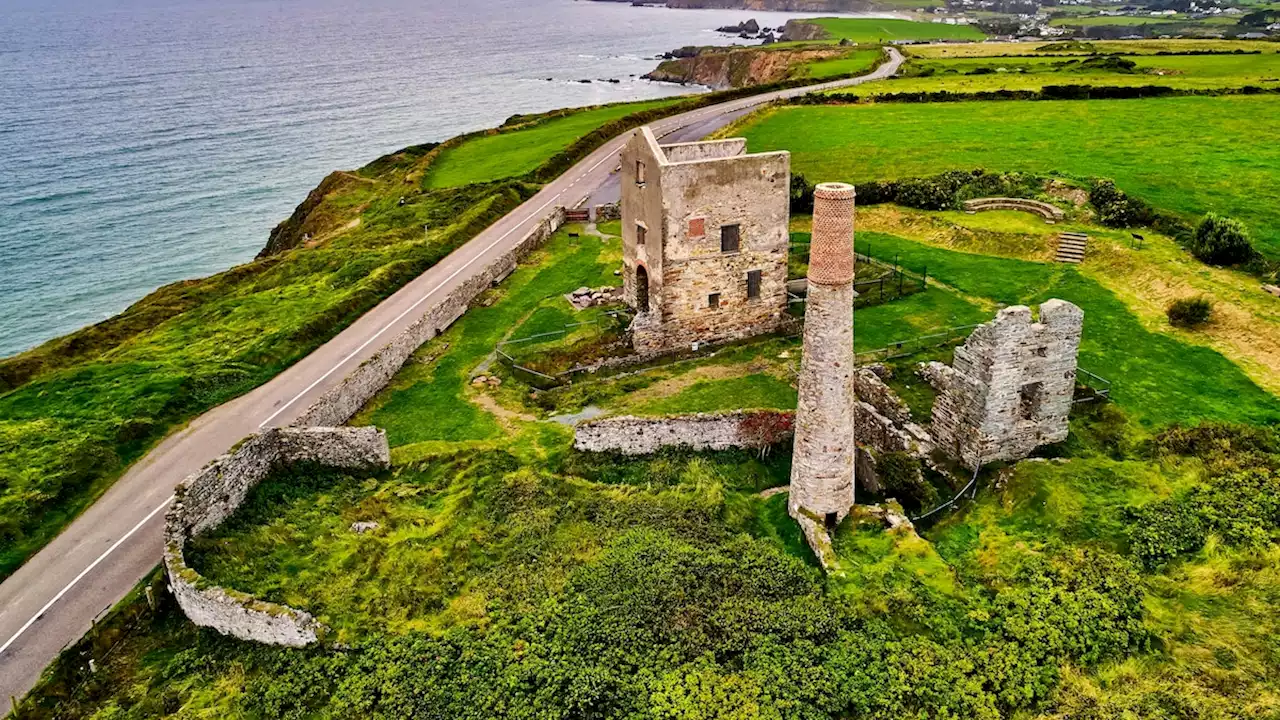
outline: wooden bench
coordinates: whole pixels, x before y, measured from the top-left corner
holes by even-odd
[[[1053,223],[1061,221],[1064,217],[1063,210],[1053,205],[1040,201],[1022,198],[984,198],[965,201],[964,206],[968,212],[977,212],[995,210],[1012,210],[1032,213],[1040,216],[1048,222]]]

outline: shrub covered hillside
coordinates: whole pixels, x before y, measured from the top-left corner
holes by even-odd
[[[110,485],[121,472],[175,426],[262,383],[340,331],[347,324],[534,193],[540,185],[615,133],[683,106],[678,100],[518,118],[497,131],[456,138],[440,146],[416,146],[380,159],[355,172],[333,173],[272,235],[268,248],[256,261],[208,278],[177,283],[157,290],[116,317],[0,362],[0,579],[9,574]],[[468,176],[449,160],[472,144],[499,141],[521,148],[521,163],[504,173],[485,167]],[[432,172],[438,159],[446,165],[439,175]]]
[[[1280,440],[1275,433],[1222,426],[1169,431],[1116,457],[1097,442],[1126,425],[1114,408],[1100,406],[1094,417],[1078,419],[1067,462],[1025,463],[983,492],[974,508],[922,534],[848,521],[834,539],[845,573],[828,579],[815,567],[785,509],[785,495],[761,500],[754,491],[785,478],[786,457],[763,463],[742,454],[587,462],[550,435],[497,450],[448,451],[370,478],[312,471],[278,477],[260,487],[234,521],[200,542],[191,555],[213,578],[269,596],[309,603],[337,632],[326,647],[304,651],[255,646],[194,629],[167,599],[154,614],[135,601],[135,629],[122,635],[111,623],[99,633],[113,649],[91,676],[72,655],[21,710],[26,717],[147,718],[165,714],[258,718],[901,718],[1258,718],[1280,713],[1280,658],[1268,639],[1280,622],[1276,540],[1280,535]],[[379,530],[358,536],[346,528],[354,518],[379,522]]]

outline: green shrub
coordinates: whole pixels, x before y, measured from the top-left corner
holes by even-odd
[[[812,214],[814,203],[813,193],[815,185],[808,181],[803,174],[798,174],[791,175],[790,196],[790,212],[794,215],[803,215]]]
[[[1196,228],[1189,250],[1198,258],[1204,262],[1221,265],[1229,265],[1247,262],[1253,259],[1256,254],[1245,226],[1239,221],[1212,213],[1208,213]]]
[[[1204,325],[1209,321],[1212,311],[1212,302],[1207,296],[1197,296],[1199,297],[1184,298],[1173,301],[1167,308],[1166,313],[1169,321],[1174,327],[1193,328]]]
[[[1104,226],[1121,228],[1150,225],[1155,219],[1155,213],[1149,205],[1142,201],[1128,196],[1115,185],[1114,181],[1107,179],[1098,179],[1093,182],[1090,192],[1090,201],[1097,211],[1099,220]]]

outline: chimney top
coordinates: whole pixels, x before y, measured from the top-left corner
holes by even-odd
[[[853,281],[855,270],[853,247],[855,198],[856,194],[854,186],[844,183],[821,183],[814,190],[815,197],[808,277],[810,282],[825,285],[844,285]]]

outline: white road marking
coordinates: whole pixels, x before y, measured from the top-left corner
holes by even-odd
[[[144,525],[174,500],[175,496],[171,495],[123,536],[113,544],[92,563],[82,571],[47,603],[10,638],[0,647],[0,655],[7,649],[27,630],[83,578],[140,529]]]

